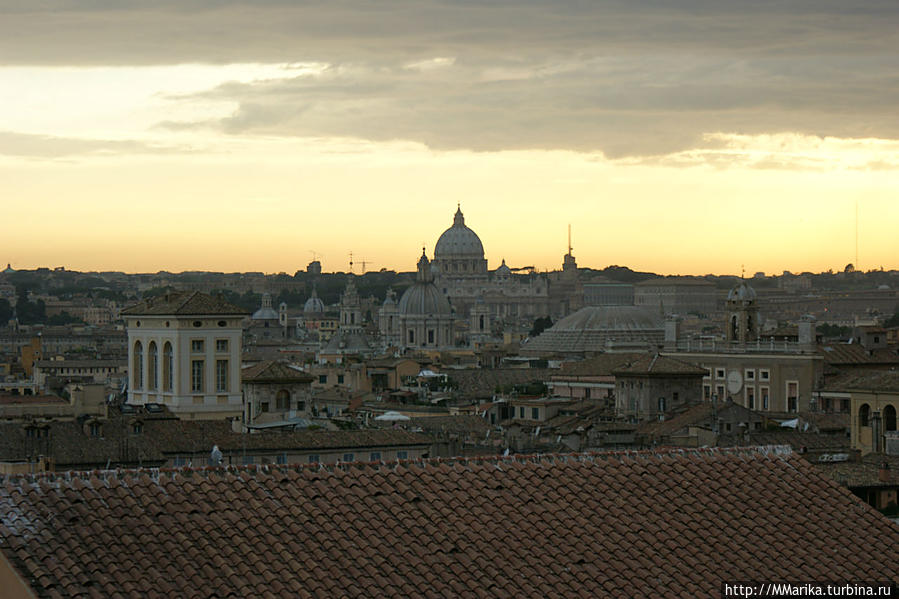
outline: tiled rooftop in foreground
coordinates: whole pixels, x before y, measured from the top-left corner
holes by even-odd
[[[721,581],[899,581],[899,528],[785,447],[641,452],[442,460],[394,464],[352,464],[335,467],[277,467],[164,471],[151,470],[20,477],[0,483],[0,546],[3,554],[39,597],[426,597],[719,596]]]

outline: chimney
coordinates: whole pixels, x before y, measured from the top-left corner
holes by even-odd
[[[675,315],[672,314],[667,317],[664,324],[664,349],[671,351],[677,349],[677,344],[680,333],[680,325],[679,318]]]
[[[883,483],[887,483],[890,482],[890,469],[888,461],[882,461],[879,467],[878,474],[878,480]]]
[[[798,327],[798,343],[805,348],[813,348],[816,343],[816,320],[814,316],[808,314],[801,317]]]

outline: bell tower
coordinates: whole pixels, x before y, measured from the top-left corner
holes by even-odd
[[[726,326],[726,340],[731,343],[744,344],[758,340],[760,327],[758,307],[756,303],[756,292],[743,280],[729,292],[726,302],[727,321]]]

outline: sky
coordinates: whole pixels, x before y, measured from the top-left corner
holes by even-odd
[[[899,6],[895,0],[846,1],[624,0],[286,1],[0,0],[0,260],[20,269],[63,266],[73,270],[144,272],[189,270],[295,272],[317,257],[326,271],[356,270],[413,270],[423,245],[429,255],[460,204],[468,225],[480,235],[491,270],[504,259],[510,266],[557,270],[567,249],[568,224],[578,265],[596,268],[618,265],[665,274],[739,274],[842,270],[849,262],[864,270],[899,268]]]

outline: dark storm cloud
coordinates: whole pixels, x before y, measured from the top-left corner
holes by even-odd
[[[824,0],[789,2],[739,2],[691,0],[644,2],[545,1],[285,2],[77,2],[5,3],[19,8],[0,8],[0,62],[7,64],[146,64],[260,62],[322,62],[331,66],[320,76],[292,77],[288,71],[282,80],[223,85],[203,95],[239,103],[234,115],[216,122],[166,124],[178,128],[211,127],[231,133],[300,136],[336,135],[380,140],[407,139],[444,149],[502,150],[531,148],[596,150],[611,156],[658,155],[696,146],[708,131],[755,133],[786,131],[849,137],[899,137],[895,106],[899,91],[899,4],[893,0],[845,3]],[[409,68],[409,64],[450,56],[455,62]]]

